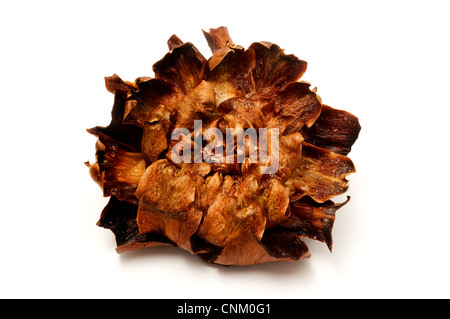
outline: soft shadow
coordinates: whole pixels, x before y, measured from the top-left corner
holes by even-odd
[[[296,273],[309,273],[312,271],[310,258],[306,258],[295,261],[279,261],[247,266],[227,266],[208,263],[199,257],[179,248],[171,246],[162,246],[160,247],[155,247],[140,249],[123,253],[119,255],[122,264],[129,265],[144,262],[153,262],[170,259],[175,263],[179,260],[183,265],[193,269],[200,270],[205,267],[209,269],[214,269],[222,275],[229,275],[251,273],[259,273],[274,276],[291,276]]]
[[[278,261],[259,264],[248,266],[226,266],[211,264],[209,266],[216,268],[220,273],[225,275],[230,274],[259,273],[271,276],[292,276],[292,274],[309,272],[311,269],[310,265],[309,258],[305,258],[297,261]]]
[[[179,248],[168,245],[167,246],[149,247],[126,252],[119,254],[121,262],[125,264],[132,264],[138,262],[146,261],[149,259],[157,260],[166,259],[176,259],[187,258],[192,260],[192,262],[196,262],[202,264],[206,264],[201,260],[197,261],[198,257],[191,254]]]

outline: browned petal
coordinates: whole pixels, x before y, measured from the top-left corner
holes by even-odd
[[[227,245],[221,252],[217,258],[210,258],[215,263],[225,265],[237,265],[244,266],[276,261],[287,261],[310,257],[309,251],[305,243],[297,236],[293,234],[265,234],[262,241],[249,231],[245,231],[237,239]]]
[[[199,85],[186,95],[182,101],[176,105],[170,117],[173,124],[174,128],[185,128],[191,131],[194,131],[194,120],[208,119],[214,112],[216,107],[215,103],[214,88],[208,81],[202,81]]]
[[[229,99],[220,104],[217,111],[220,113],[225,113],[226,115],[222,117],[228,123],[227,127],[232,128],[240,127],[245,129],[246,128],[260,128],[264,127],[265,123],[265,119],[263,114],[260,109],[260,106],[258,101],[253,100],[243,97]]]
[[[227,44],[232,45],[233,45],[233,41],[232,41],[228,31],[227,27],[222,26],[216,29],[210,27],[209,32],[202,30],[204,35],[211,50],[213,54],[219,50],[227,46]]]
[[[187,94],[201,82],[203,75],[202,69],[206,60],[193,44],[188,42],[176,47],[175,47],[160,60],[153,65],[153,69],[155,73],[155,78],[164,80],[169,83],[170,83],[180,92]]]
[[[205,174],[210,171],[197,172],[186,170],[180,170],[173,166],[169,161],[165,160],[158,160],[148,167],[136,191],[136,195],[139,200],[139,208],[137,218],[137,222],[140,233],[161,233],[181,247],[185,249],[190,250],[189,238],[194,234],[198,227],[202,216],[202,212],[194,210],[194,203],[196,192],[196,173],[200,175]],[[204,168],[200,164],[197,168]]]
[[[264,190],[261,196],[257,199],[263,208],[264,214],[267,221],[266,228],[273,228],[286,218],[286,214],[289,203],[289,196],[286,190],[283,185],[280,181],[276,179],[272,179],[269,184]]]
[[[168,39],[167,43],[170,51],[172,51],[176,48],[184,44],[184,43],[179,37],[174,34]]]
[[[118,90],[119,91],[126,93],[130,92],[133,87],[130,83],[125,82],[116,74],[111,75],[113,76],[105,77],[105,86],[107,90],[111,93],[115,94]]]
[[[212,175],[206,177],[202,184],[197,188],[197,193],[196,208],[206,213],[210,207],[214,202],[227,196],[231,195],[234,190],[234,180],[231,176],[227,175],[223,176],[221,173],[217,172]]]
[[[133,125],[123,125],[122,123],[124,116],[126,100],[128,93],[122,90],[125,87],[129,87],[126,83],[113,76],[105,78],[107,89],[115,92],[113,105],[111,115],[111,121],[109,125],[105,127],[101,126],[97,126],[86,130],[97,137],[101,134],[107,135],[110,138],[117,143],[122,144],[129,148],[133,149],[134,151],[139,152],[141,147],[142,129]]]
[[[224,101],[234,97],[243,97],[254,89],[254,84],[252,74],[252,70],[254,67],[254,52],[242,49],[242,48],[226,46],[215,53],[206,63],[204,78],[208,81],[212,82],[215,93],[217,106]]]
[[[335,212],[349,201],[350,197],[343,203],[337,204],[329,200],[321,204],[316,202],[307,196],[297,201],[290,204],[290,216],[279,224],[278,230],[285,232],[291,232],[303,237],[325,242],[330,250],[332,250],[332,230],[335,218]]]
[[[111,230],[115,236],[117,246],[116,251],[119,253],[142,248],[159,246],[172,244],[169,240],[163,236],[155,234],[139,234],[138,227],[136,221],[138,206],[133,204],[118,200],[116,197],[112,196],[102,212],[99,220],[97,223],[98,226]]]
[[[307,66],[307,62],[299,59],[293,55],[286,55],[282,49],[278,45],[266,42],[256,42],[251,45],[249,49],[255,51],[255,67],[253,71],[253,75],[255,82],[256,90],[267,87],[283,88],[288,82],[296,82],[305,73]]]
[[[190,240],[191,236],[196,232],[200,224],[202,216],[202,212],[198,211],[184,212],[174,212],[164,211],[148,204],[147,196],[144,197],[139,204],[137,219],[140,234],[159,234],[168,238],[181,248],[190,251],[192,251]]]
[[[166,135],[168,132],[170,124],[170,112],[162,104],[156,108],[151,113],[148,121],[144,124],[142,140],[141,147],[143,155],[147,165],[148,166],[153,162],[157,160],[159,156],[163,151],[167,149],[168,145],[167,137]]]
[[[279,167],[276,175],[284,182],[290,177],[293,171],[299,164],[302,156],[302,150],[303,136],[298,132],[287,135],[281,136],[279,140],[279,150],[278,154],[279,158]]]
[[[194,178],[192,174],[188,172],[182,172],[165,159],[161,159],[151,164],[146,170],[140,181],[138,189],[136,191],[136,195],[138,199],[143,200],[149,205],[163,211],[182,212],[191,210],[194,204],[195,196]]]
[[[302,132],[307,142],[343,155],[347,155],[351,150],[352,146],[358,137],[361,127],[358,118],[350,113],[342,110],[335,109],[327,105],[323,105],[321,113],[319,117],[311,127],[302,129]]]
[[[305,82],[297,82],[287,85],[283,90],[276,94],[271,102],[271,114],[267,115],[269,119],[267,125],[268,128],[278,128],[281,134],[288,134],[299,131],[304,125],[310,127],[316,120],[319,117],[322,105],[319,97],[314,92],[309,89],[310,84]]]
[[[177,94],[173,86],[167,82],[159,79],[144,79],[139,81],[136,81],[137,89],[132,91],[131,95],[127,98],[122,123],[127,124],[132,124],[138,126],[143,127],[146,121],[150,120],[150,118],[152,111],[161,105],[167,110],[172,111],[175,106],[183,96]]]
[[[165,129],[161,122],[146,122],[144,126],[142,142],[142,153],[146,162],[147,166],[157,160],[162,152],[167,149],[168,145],[166,134],[167,134],[167,129]]]
[[[260,205],[256,202],[252,202],[243,207],[239,207],[238,201],[235,197],[229,196],[217,200],[211,205],[198,231],[198,236],[208,242],[216,246],[223,247],[240,236],[243,231],[248,230],[252,232],[257,238],[261,238],[265,228],[265,219]]]
[[[105,135],[101,134],[98,139],[103,147],[97,150],[96,155],[99,169],[98,172],[102,178],[96,178],[101,181],[104,196],[115,196],[120,200],[124,200],[131,203],[137,203],[134,193],[145,170],[145,162],[142,154],[128,151]]]
[[[313,145],[304,142],[302,149],[302,157],[298,166],[296,167],[291,176],[285,183],[290,195],[291,200],[295,200],[305,196],[309,196],[319,203],[325,202],[333,197],[344,193],[348,187],[348,183],[346,176],[356,171],[352,161],[347,157]]]

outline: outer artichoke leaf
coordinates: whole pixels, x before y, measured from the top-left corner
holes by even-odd
[[[133,125],[126,125],[122,124],[125,111],[125,106],[127,99],[127,94],[131,91],[131,86],[124,82],[117,76],[113,75],[112,77],[106,77],[105,80],[107,89],[111,92],[114,92],[114,102],[111,114],[111,121],[109,125],[105,127],[103,126],[97,126],[86,130],[90,133],[98,137],[101,134],[107,135],[111,139],[117,143],[119,143],[136,151],[139,152],[140,150],[142,134],[142,129]],[[127,87],[128,91],[124,91]]]
[[[280,133],[289,134],[299,131],[304,126],[311,126],[319,116],[322,108],[321,99],[314,91],[310,90],[310,84],[306,82],[295,82],[288,85],[281,91],[274,93],[270,102],[271,108],[263,107],[263,110],[270,110],[270,112],[267,116],[267,128],[278,128]]]
[[[318,203],[308,197],[304,197],[298,201],[290,203],[290,216],[279,224],[276,229],[281,232],[285,232],[294,233],[302,237],[313,239],[326,243],[330,251],[332,250],[332,230],[335,219],[335,212],[349,201],[350,197],[349,196],[345,202],[338,204],[336,204],[330,200],[324,203]]]
[[[357,139],[361,128],[358,118],[350,113],[342,110],[335,109],[324,104],[320,115],[312,126],[308,128],[304,128],[301,133],[305,136],[305,141],[316,146],[324,148],[339,154],[346,155],[351,151],[351,147]]]
[[[191,43],[187,42],[179,46],[175,47],[160,60],[153,65],[153,69],[155,73],[155,78],[163,80],[174,85],[177,91],[186,94],[196,87],[201,81],[203,77],[203,66],[206,60],[196,47]]]
[[[342,194],[348,189],[348,183],[347,176],[355,172],[355,168],[353,163],[350,158],[304,142],[302,149],[302,157],[299,164],[294,170],[292,174],[285,183],[290,195],[291,201],[297,200],[305,196],[309,196],[319,203],[323,203],[335,196]]]
[[[172,244],[168,239],[160,235],[154,234],[139,234],[136,218],[138,208],[137,206],[117,199],[116,197],[112,196],[102,212],[97,225],[104,228],[109,229],[114,233],[117,246],[116,251],[119,253],[142,248],[159,246]]]
[[[307,62],[299,59],[293,55],[286,55],[282,49],[278,45],[266,42],[254,42],[248,49],[255,51],[255,67],[253,71],[253,75],[255,82],[256,90],[267,87],[271,87],[279,89],[284,87],[288,83],[298,81],[305,72],[307,67]]]
[[[137,203],[137,199],[134,195],[140,180],[145,171],[145,162],[142,154],[128,151],[105,135],[101,134],[99,137],[98,149],[96,153],[99,176],[96,181],[99,182],[105,197],[111,196],[115,196],[119,199],[132,203]]]
[[[217,106],[224,101],[236,97],[243,97],[248,93],[254,90],[254,83],[252,74],[252,70],[255,62],[254,57],[254,52],[237,47],[232,47],[226,46],[215,53],[206,63],[205,68],[204,79],[212,83],[214,88]]]
[[[178,94],[174,86],[163,80],[157,79],[147,79],[137,82],[138,88],[129,95],[126,101],[122,124],[132,124],[142,128],[144,126],[145,122],[149,120],[153,111],[158,107],[162,105],[166,109],[170,111],[174,108],[177,103],[182,99],[183,95]]]
[[[305,243],[297,236],[293,234],[281,234],[273,233],[265,234],[261,242],[253,233],[248,231],[242,233],[236,240],[228,244],[221,252],[217,258],[209,258],[215,263],[225,265],[237,265],[244,266],[276,261],[287,261],[310,257],[309,251]]]
[[[229,45],[231,46],[234,45],[229,33],[227,27],[222,26],[220,27],[215,29],[210,27],[209,32],[202,30],[204,35],[211,50],[213,54],[217,52],[219,50]]]

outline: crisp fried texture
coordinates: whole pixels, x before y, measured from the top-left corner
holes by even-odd
[[[358,118],[351,114],[325,105],[308,82],[298,82],[306,71],[307,63],[292,54],[288,55],[277,45],[267,42],[255,42],[246,49],[233,43],[226,26],[203,32],[213,55],[206,59],[191,42],[185,43],[174,34],[168,41],[169,52],[153,65],[154,77],[139,77],[133,82],[124,81],[116,74],[105,78],[105,88],[115,96],[110,125],[91,128],[88,132],[98,137],[95,163],[86,162],[91,176],[101,187],[104,195],[111,198],[101,215],[98,225],[110,229],[116,235],[118,253],[161,245],[173,245],[197,255],[208,262],[226,265],[250,265],[274,261],[296,260],[311,256],[302,238],[309,238],[323,242],[332,250],[332,231],[336,211],[346,203],[336,204],[330,199],[347,191],[348,185],[347,176],[355,172],[355,167],[347,156],[361,129]],[[265,139],[265,144],[246,134],[250,129]],[[241,144],[223,138],[230,131]],[[179,161],[174,158],[191,158],[191,162]],[[225,150],[231,150],[231,157],[225,157]]]

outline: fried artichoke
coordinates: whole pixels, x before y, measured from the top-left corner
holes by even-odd
[[[86,162],[92,179],[98,183],[109,202],[103,210],[97,225],[111,230],[115,235],[118,253],[148,247],[167,245],[177,246],[209,262],[224,265],[249,265],[273,261],[296,260],[311,256],[303,238],[309,238],[323,242],[332,250],[332,230],[336,211],[347,202],[336,204],[330,199],[347,191],[348,185],[347,175],[356,172],[353,163],[347,156],[360,131],[359,121],[354,115],[323,104],[310,84],[299,80],[306,71],[307,63],[292,55],[287,55],[278,45],[267,42],[255,42],[247,49],[233,43],[226,26],[203,32],[213,55],[208,60],[190,42],[184,43],[174,34],[168,41],[169,52],[153,66],[154,77],[141,77],[132,82],[124,81],[116,74],[105,78],[106,89],[115,95],[111,121],[107,127],[99,126],[86,130],[97,137],[95,163]],[[243,132],[266,134],[251,141],[251,134],[242,137]],[[233,143],[241,136],[242,147]],[[229,132],[235,135],[228,139]]]

